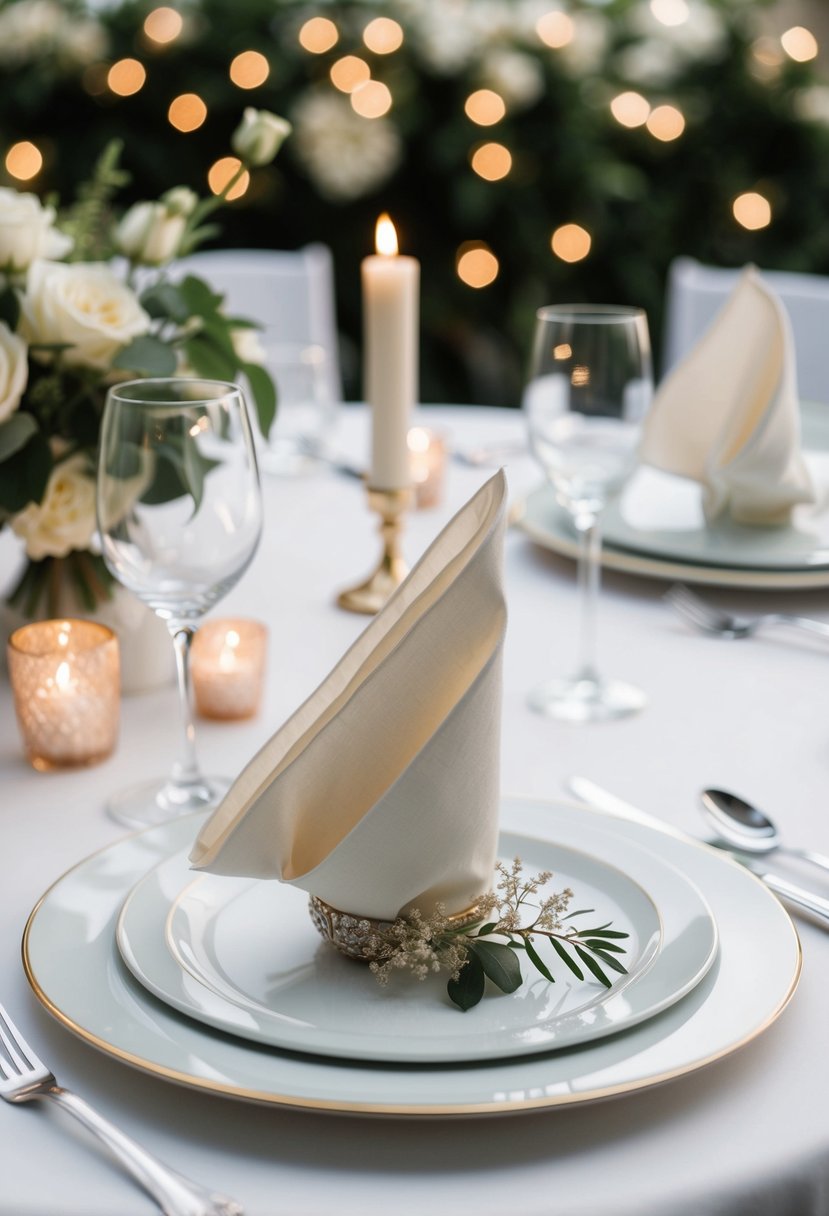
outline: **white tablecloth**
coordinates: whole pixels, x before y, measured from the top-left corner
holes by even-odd
[[[804,956],[803,979],[791,1005],[768,1031],[738,1053],[682,1080],[612,1102],[478,1121],[403,1121],[338,1117],[253,1106],[180,1088],[117,1063],[77,1040],[44,1012],[26,985],[20,962],[20,939],[27,915],[44,889],[75,862],[123,834],[102,810],[106,793],[168,768],[175,756],[177,705],[173,687],[124,700],[120,746],[110,761],[87,771],[42,775],[24,764],[7,682],[0,684],[0,815],[2,819],[0,997],[64,1084],[77,1090],[173,1166],[238,1198],[249,1216],[435,1212],[487,1216],[515,1210],[529,1216],[707,1216],[715,1213],[815,1215],[829,1211],[829,1129],[824,1100],[829,1084],[825,998],[829,935],[800,920]],[[549,723],[526,708],[526,691],[546,674],[568,672],[574,665],[577,612],[573,567],[512,529],[507,537],[506,582],[510,614],[505,670],[503,784],[505,793],[554,798],[567,775],[580,772],[689,832],[704,832],[696,795],[703,785],[719,785],[755,798],[778,817],[788,839],[829,852],[829,646],[773,633],[741,643],[694,635],[663,602],[664,584],[614,574],[605,577],[600,624],[601,663],[608,673],[640,683],[650,696],[646,712],[624,722],[579,727]],[[268,690],[261,715],[247,724],[198,723],[198,745],[211,770],[234,773],[313,688],[367,622],[334,607],[335,593],[367,573],[377,555],[376,526],[359,483],[327,471],[294,480],[266,477],[266,533],[255,563],[214,614],[246,613],[268,621],[271,632]],[[5,1216],[149,1216],[155,1207],[66,1115],[38,1103],[19,1109],[0,1103],[0,1212]],[[411,515],[404,539],[408,557],[415,559],[454,510],[490,474],[451,462],[444,505]],[[523,432],[520,415],[508,411],[428,408],[423,417],[448,428],[458,446]],[[708,598],[738,608],[787,608],[829,619],[829,597],[823,592],[767,594],[717,590]],[[344,409],[338,442],[357,459],[366,452],[367,418],[361,407]],[[508,461],[511,494],[516,499],[540,480],[531,459]]]

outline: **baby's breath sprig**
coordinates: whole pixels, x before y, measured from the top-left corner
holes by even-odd
[[[484,995],[487,978],[502,992],[511,993],[521,985],[523,977],[517,951],[523,950],[533,967],[550,983],[556,979],[538,952],[536,939],[544,939],[576,978],[583,982],[586,971],[607,988],[612,985],[602,966],[623,975],[628,973],[617,956],[626,952],[620,943],[630,935],[611,928],[611,921],[591,929],[579,929],[569,923],[576,917],[593,913],[593,909],[568,910],[575,894],[569,889],[543,896],[540,890],[551,880],[552,872],[542,872],[532,878],[524,878],[521,858],[515,858],[510,866],[497,862],[498,880],[494,890],[476,901],[481,918],[458,929],[440,903],[429,917],[415,909],[372,937],[367,944],[374,959],[369,966],[381,984],[387,983],[393,970],[405,969],[422,981],[432,972],[449,972],[447,991],[451,1000],[464,1012],[478,1004]]]

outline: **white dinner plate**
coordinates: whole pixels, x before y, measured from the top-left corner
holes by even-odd
[[[794,589],[829,586],[829,406],[802,403],[804,454],[819,495],[817,503],[795,507],[790,525],[769,528],[749,527],[724,518],[706,527],[703,516],[701,487],[696,483],[647,467],[639,468],[617,501],[608,505],[602,517],[603,548],[602,561],[605,567],[639,575],[693,582],[764,589]],[[556,503],[552,488],[545,483],[527,497],[517,523],[538,543],[566,556],[577,557],[578,541],[569,514]]]
[[[527,878],[544,870],[555,873],[545,893],[571,888],[576,896],[570,907],[594,910],[571,923],[586,928],[611,921],[613,928],[630,934],[622,961],[629,973],[623,977],[607,969],[614,986],[609,990],[590,977],[577,983],[551,950],[536,942],[556,978],[555,985],[540,977],[526,958],[520,959],[525,982],[513,995],[488,994],[472,1015],[463,1016],[446,995],[446,975],[432,975],[422,982],[397,972],[383,988],[366,967],[344,957],[321,939],[308,914],[308,893],[286,884],[204,874],[195,877],[182,850],[138,882],[124,904],[115,934],[122,956],[134,975],[154,994],[198,1021],[273,1046],[344,1058],[405,1062],[457,1062],[528,1054],[582,1043],[626,1028],[656,1014],[689,992],[703,977],[716,955],[717,935],[711,912],[697,889],[676,868],[639,845],[613,837],[593,856],[567,845],[505,832],[500,839],[500,857],[507,862],[520,855]]]
[[[28,979],[41,1002],[67,1028],[112,1057],[163,1078],[213,1093],[283,1106],[352,1113],[420,1117],[501,1114],[576,1104],[629,1093],[693,1072],[745,1046],[774,1022],[794,994],[802,965],[799,941],[788,914],[755,876],[711,848],[689,844],[642,826],[565,804],[505,799],[502,806],[503,828],[551,839],[576,838],[588,853],[612,835],[650,847],[683,872],[706,895],[719,930],[719,956],[705,977],[683,1000],[629,1030],[576,1049],[461,1066],[369,1064],[314,1057],[253,1044],[202,1026],[152,997],[123,965],[114,938],[116,919],[126,894],[151,867],[189,844],[203,820],[199,815],[126,838],[81,863],[52,886],[35,907],[24,934],[24,961]]]

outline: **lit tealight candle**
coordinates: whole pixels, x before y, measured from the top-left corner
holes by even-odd
[[[111,754],[117,739],[120,702],[120,671],[118,639],[110,629],[91,621],[66,619],[35,622],[13,632],[7,645],[8,665],[16,712],[26,753],[32,765],[41,771],[96,763]]]
[[[446,445],[444,437],[440,432],[425,427],[412,427],[408,434],[411,476],[414,487],[416,507],[420,509],[437,506],[441,502],[446,459]]]
[[[260,622],[239,618],[209,621],[198,629],[193,641],[191,656],[191,670],[196,710],[203,717],[224,720],[248,718],[256,714],[260,706],[264,680],[267,639],[267,627]]]
[[[365,258],[361,267],[364,322],[364,374],[366,399],[372,410],[372,450],[369,486],[379,490],[398,490],[408,488],[411,483],[407,437],[410,416],[417,394],[419,323],[419,262],[411,257],[399,255],[396,230],[389,216],[383,214],[376,223],[376,254]]]

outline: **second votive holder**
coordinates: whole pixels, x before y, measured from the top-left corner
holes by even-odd
[[[444,432],[431,428],[417,426],[410,429],[407,436],[415,505],[416,509],[427,509],[440,505],[443,496],[447,454],[447,444]]]
[[[191,650],[191,676],[196,712],[203,718],[219,720],[238,720],[255,716],[261,705],[266,665],[268,629],[262,622],[246,618],[229,618],[208,621],[199,627],[194,637]]]

